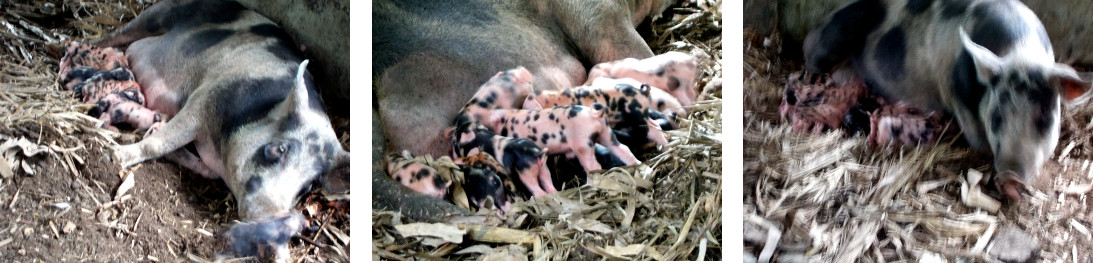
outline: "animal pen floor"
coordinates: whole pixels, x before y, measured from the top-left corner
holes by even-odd
[[[803,69],[802,62],[780,57],[778,35],[760,35],[744,28],[744,174],[743,179],[745,255],[753,259],[772,258],[777,262],[825,262],[958,261],[989,262],[994,260],[988,251],[1021,253],[1018,247],[1040,244],[1039,259],[1045,262],[1093,262],[1093,240],[1089,228],[1093,226],[1087,196],[1093,189],[1093,147],[1092,104],[1064,109],[1062,133],[1055,155],[1043,167],[1039,177],[1028,183],[1033,193],[1017,203],[1003,204],[996,213],[968,205],[961,196],[979,189],[996,198],[1000,196],[991,184],[968,182],[969,169],[991,177],[990,155],[973,152],[953,142],[954,136],[944,137],[935,145],[894,149],[868,145],[864,136],[846,138],[839,131],[813,135],[792,132],[788,123],[779,117],[778,109],[789,73]],[[1015,240],[1023,231],[1032,237]]]
[[[134,134],[113,132],[97,128],[96,120],[84,115],[90,106],[80,103],[58,83],[57,62],[62,56],[57,47],[63,38],[85,41],[96,39],[122,25],[149,6],[151,1],[68,1],[33,0],[22,2],[3,2],[0,14],[0,154],[0,215],[0,262],[84,262],[210,261],[227,245],[214,236],[237,219],[234,199],[222,181],[208,179],[165,161],[149,161],[125,172],[110,159],[109,145],[132,143],[139,138]],[[326,201],[320,194],[311,193],[298,206],[319,230],[300,233],[303,238],[293,238],[290,254],[301,262],[347,262],[349,255],[349,212],[347,200]],[[335,128],[344,146],[348,149],[348,113],[331,113]],[[5,173],[8,165],[14,173]]]

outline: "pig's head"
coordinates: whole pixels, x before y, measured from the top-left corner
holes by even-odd
[[[655,109],[664,115],[673,128],[679,128],[678,119],[686,116],[687,112],[679,100],[670,94],[662,90],[654,88],[650,90],[649,95],[651,101],[654,105]]]
[[[511,201],[506,187],[497,171],[490,169],[468,165],[461,167],[465,180],[463,186],[471,206],[480,209],[487,208],[489,204],[503,212],[507,212],[511,206]]]
[[[994,155],[994,166],[997,173],[996,187],[1012,200],[1021,199],[1018,190],[1023,190],[1026,179],[1037,174],[1044,161],[1052,155],[1058,141],[1061,120],[1060,115],[1061,102],[1072,104],[1082,101],[1090,87],[1090,83],[1079,78],[1075,71],[1067,65],[1044,61],[1054,61],[1050,52],[1043,52],[1041,47],[1037,47],[1040,52],[1024,50],[1023,52],[1013,51],[1001,57],[973,42],[961,29],[960,34],[964,49],[973,62],[970,66],[974,66],[975,83],[982,86],[983,94],[977,105],[978,116],[957,116],[973,147],[984,148],[981,135],[985,135],[987,145]],[[978,136],[970,127],[977,127],[981,131]],[[980,120],[970,124],[971,120]]]
[[[245,227],[263,227],[262,231],[270,231],[292,235],[300,228],[283,225],[299,223],[293,209],[298,197],[311,189],[312,182],[319,182],[327,192],[346,192],[349,186],[349,154],[341,146],[319,99],[309,99],[310,81],[305,79],[306,60],[299,65],[289,96],[274,106],[264,118],[243,124],[219,145],[227,173],[223,177],[237,201],[241,221],[255,223]],[[288,249],[284,239],[272,240],[256,240],[272,244],[279,250]],[[253,237],[237,237],[233,240],[248,240],[255,241]],[[264,255],[282,255],[278,252]]]

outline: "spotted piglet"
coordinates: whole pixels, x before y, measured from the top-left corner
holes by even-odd
[[[666,114],[674,125],[674,117],[687,114],[679,102],[679,101],[664,91],[657,89],[651,89],[648,84],[629,79],[613,79],[601,78],[593,81],[591,85],[575,87],[557,91],[536,91],[534,95],[528,97],[527,100],[533,100],[543,107],[564,106],[573,105],[592,106],[595,102],[605,106],[605,116],[608,124],[614,126],[623,121],[624,115],[637,115],[643,117],[646,110],[655,110]]]
[[[522,97],[530,95],[532,89],[531,84],[533,78],[528,70],[523,67],[517,68],[497,73],[481,86],[468,103],[461,109],[460,114],[465,114],[469,115],[472,121],[478,121],[488,116],[490,111],[497,108],[508,109],[515,107],[516,99]]]
[[[447,192],[448,187],[451,185],[451,181],[444,178],[433,168],[420,161],[414,160],[412,155],[408,151],[404,151],[400,154],[388,154],[387,171],[391,177],[405,186],[418,193],[425,195],[439,198],[443,198]]]
[[[605,116],[608,124],[620,138],[627,138],[621,141],[633,150],[641,151],[647,143],[651,142],[657,145],[664,145],[668,143],[665,133],[661,130],[661,125],[649,117],[657,116],[663,118],[664,115],[653,113],[656,105],[651,98],[653,93],[662,93],[668,100],[675,101],[674,105],[679,105],[677,101],[665,92],[657,89],[651,89],[648,85],[628,79],[624,80],[602,79],[594,82],[592,86],[584,86],[569,88],[559,91],[542,91],[528,97],[524,103],[524,108],[535,107],[548,107],[573,105],[590,106],[595,104],[606,105]],[[675,111],[682,111],[681,107],[668,109],[669,116],[676,116]],[[664,120],[668,122],[670,127],[674,118],[670,117]],[[626,130],[626,134],[620,134],[621,130]],[[666,105],[661,101],[660,105]],[[634,152],[639,155],[642,153]]]
[[[531,140],[551,154],[567,154],[567,156],[576,156],[586,171],[594,171],[602,168],[596,159],[593,148],[596,142],[608,148],[612,153],[617,155],[628,165],[640,163],[633,154],[628,147],[619,142],[603,117],[603,106],[595,103],[592,108],[583,106],[566,106],[543,109],[536,102],[524,107],[532,109],[518,110],[495,110],[488,120],[483,123],[488,127],[503,136],[511,136],[515,138],[525,138]]]
[[[622,60],[597,64],[590,71],[587,79],[586,86],[599,77],[605,77],[618,79],[631,78],[669,92],[674,96],[685,106],[692,105],[697,96],[694,85],[697,71],[697,62],[693,56],[680,52],[671,51],[663,54],[644,59],[627,58]]]
[[[88,112],[90,116],[98,117],[103,123],[104,128],[116,130],[119,125],[127,125],[138,131],[154,132],[162,123],[164,119],[162,115],[143,106],[145,100],[140,86],[135,80],[130,70],[122,67],[111,70],[97,70],[89,67],[81,66],[70,71],[67,76],[72,80],[85,79],[71,88],[83,102],[97,104]]]
[[[488,208],[491,205],[495,208],[499,209],[499,215],[505,213],[510,209],[513,198],[512,196],[515,192],[515,186],[500,162],[499,162],[487,153],[480,153],[472,155],[454,160],[455,163],[459,165],[464,175],[464,180],[462,185],[471,206],[479,210]]]
[[[61,60],[59,67],[59,76],[65,77],[73,70],[81,66],[102,70],[112,70],[118,68],[129,68],[127,58],[120,50],[110,47],[106,48],[102,48],[76,41],[68,40],[65,45],[65,53]]]
[[[477,122],[472,122],[465,116],[457,117],[457,125],[449,128],[445,131],[446,135],[452,142],[453,155],[458,159],[483,153],[489,154],[500,161],[509,175],[517,175],[525,189],[533,196],[537,197],[556,192],[551,179],[551,174],[545,164],[547,151],[529,139],[508,137],[499,135]]]

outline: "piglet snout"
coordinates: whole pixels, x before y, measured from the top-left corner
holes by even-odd
[[[299,212],[293,211],[287,215],[266,220],[262,220],[240,223],[233,226],[225,233],[234,256],[256,256],[261,262],[282,262],[289,259],[288,243],[292,236],[300,232],[306,226],[306,220]]]

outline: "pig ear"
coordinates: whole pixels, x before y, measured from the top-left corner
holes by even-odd
[[[1093,79],[1093,73],[1085,73],[1079,74],[1074,71],[1071,67],[1064,64],[1056,64],[1055,69],[1055,73],[1052,77],[1061,99],[1068,105],[1074,105],[1084,103],[1089,97],[1091,85],[1091,79]]]
[[[525,99],[525,100],[523,104],[523,108],[525,109],[532,110],[539,110],[543,109],[543,106],[531,96],[530,96]]]
[[[339,151],[334,158],[334,163],[330,171],[329,171],[320,178],[320,182],[324,190],[329,193],[343,193],[349,191],[350,185],[350,162],[349,153],[339,149]]]
[[[299,66],[295,80],[293,90],[289,97],[286,100],[286,105],[288,105],[290,109],[299,111],[307,109],[308,105],[308,94],[304,76],[305,70],[310,60],[304,60]]]
[[[454,132],[455,127],[449,127],[445,129],[443,133],[444,138],[453,138],[451,137],[453,130]]]
[[[963,29],[959,28],[959,34],[965,51],[971,56],[975,66],[978,80],[982,83],[987,83],[996,73],[1000,67],[1001,61],[994,53],[982,46],[973,42]]]

